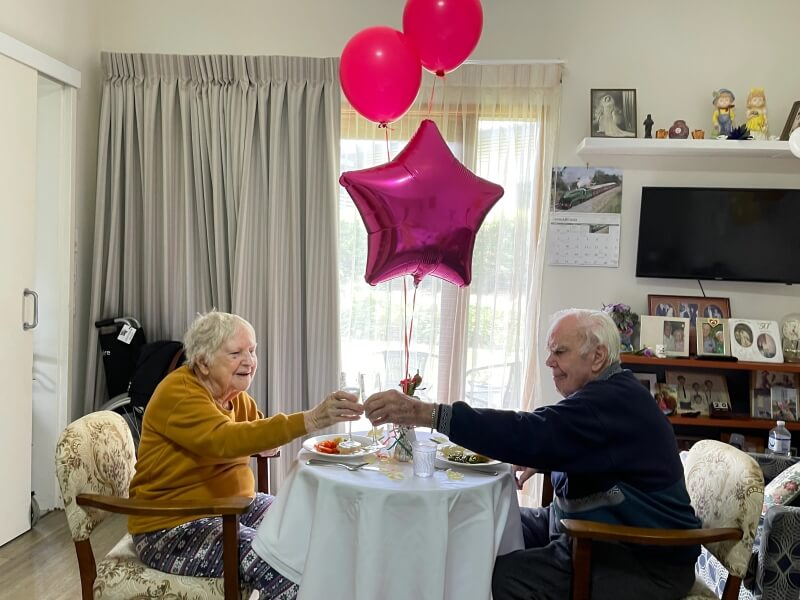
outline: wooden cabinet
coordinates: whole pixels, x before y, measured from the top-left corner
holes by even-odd
[[[627,354],[621,354],[621,366],[636,372],[655,373],[659,382],[664,382],[666,370],[685,371],[693,370],[721,375],[725,377],[732,408],[731,414],[724,418],[702,416],[702,417],[669,416],[680,442],[688,444],[693,439],[711,438],[727,441],[731,433],[740,433],[745,436],[746,444],[753,445],[761,451],[766,444],[769,430],[774,426],[775,421],[771,419],[758,419],[750,417],[751,380],[755,373],[762,371],[796,373],[800,373],[800,364],[707,360],[694,358],[669,358],[663,359]],[[800,446],[800,422],[787,422],[786,425],[792,434],[794,448]]]

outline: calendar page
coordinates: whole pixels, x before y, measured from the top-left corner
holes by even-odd
[[[572,167],[558,167],[554,169],[553,179],[554,185],[548,236],[548,246],[549,264],[557,266],[587,266],[618,267],[621,213],[622,183],[622,171],[614,168]]]

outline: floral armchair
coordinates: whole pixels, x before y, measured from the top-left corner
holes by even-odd
[[[759,454],[751,454],[761,467],[766,484],[764,508],[749,559],[747,570],[738,596],[739,600],[797,600],[800,596],[800,492],[800,465],[798,458]],[[720,597],[729,573],[712,555],[704,550],[697,563],[697,573]]]
[[[127,499],[129,484],[134,473],[135,455],[132,435],[125,421],[119,414],[109,411],[99,411],[85,416],[68,425],[60,437],[56,449],[56,472],[64,502],[66,515],[78,558],[83,600],[129,600],[136,599],[185,600],[230,599],[250,596],[251,590],[238,587],[238,517],[252,502],[252,498],[228,498],[186,506],[171,502],[149,503]],[[130,534],[125,535],[99,563],[95,563],[90,537],[96,526],[108,516],[108,511],[126,514],[155,515],[202,515],[215,514],[223,516],[224,578],[204,578],[173,575],[146,567],[137,557]],[[260,463],[259,474],[265,468]]]

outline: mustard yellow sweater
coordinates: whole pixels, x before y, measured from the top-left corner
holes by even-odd
[[[251,454],[278,447],[306,433],[302,412],[288,415],[279,414],[266,418],[258,411],[254,399],[244,391],[233,398],[231,410],[220,409],[190,368],[183,366],[167,376],[156,389],[145,411],[135,475],[130,484],[130,497],[145,500],[166,500],[209,499],[227,496],[253,496],[255,489],[254,478],[249,466],[249,458]],[[128,531],[133,534],[171,528],[199,517],[154,517],[128,516]]]

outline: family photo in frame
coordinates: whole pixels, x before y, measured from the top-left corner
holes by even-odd
[[[730,351],[729,344],[729,336],[726,319],[722,319],[702,317],[698,317],[696,321],[696,352],[698,356],[728,356]]]
[[[635,89],[592,89],[590,93],[591,137],[605,137],[618,138],[629,137],[633,138],[637,137],[638,125]]]
[[[675,357],[688,357],[690,345],[690,323],[688,318],[674,317],[645,316],[640,317],[641,328],[640,333],[640,341],[642,346],[657,350],[658,346],[662,347],[665,355]]]
[[[702,416],[708,416],[715,407],[730,406],[730,399],[728,393],[726,379],[722,375],[691,371],[667,371],[666,373],[666,383],[676,386],[677,398],[677,409],[679,414],[690,413],[696,413]]]
[[[728,323],[730,338],[731,354],[742,361],[783,363],[783,355],[778,325],[777,321],[767,321],[747,319],[730,319]]]
[[[798,393],[800,389],[800,374],[784,372],[775,372],[765,369],[752,372],[751,378],[751,416],[755,418],[790,420],[794,421],[798,420]]]
[[[696,296],[681,296],[648,294],[648,311],[650,315],[662,317],[675,317],[688,318],[690,323],[689,340],[690,353],[694,354],[697,348],[696,333],[696,323],[698,318],[729,319],[731,315],[730,303],[729,298]]]

